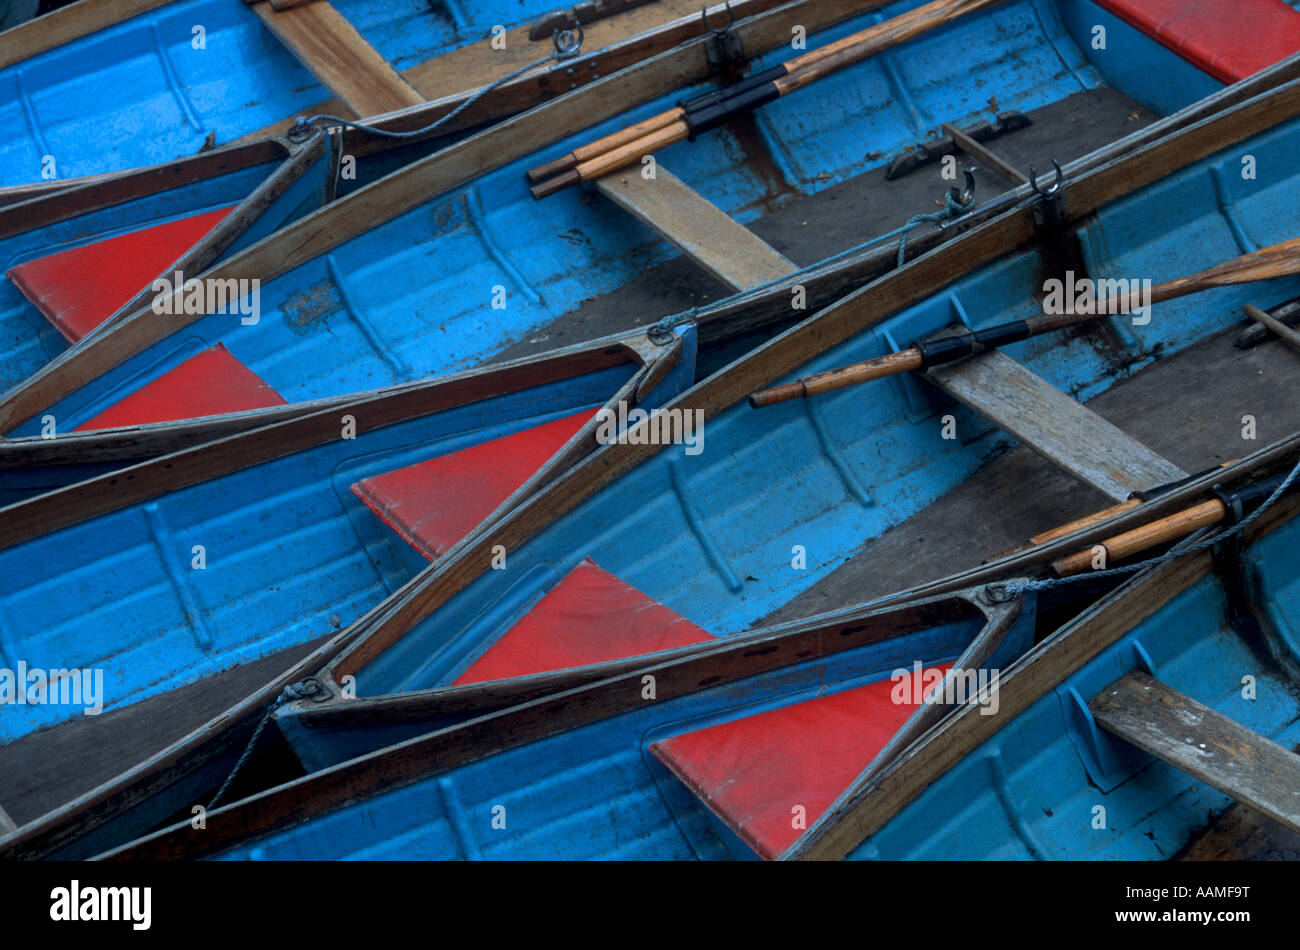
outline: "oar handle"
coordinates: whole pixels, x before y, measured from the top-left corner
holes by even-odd
[[[829,392],[857,384],[921,368],[923,359],[920,351],[914,347],[874,359],[812,375],[784,385],[756,392],[749,397],[749,403],[755,409],[794,399]]]
[[[1103,541],[1108,564],[1187,535],[1201,528],[1217,523],[1225,517],[1227,509],[1222,501],[1214,499]],[[1059,578],[1085,572],[1091,567],[1095,549],[1089,548],[1053,562],[1052,569]]]
[[[671,124],[684,114],[682,107],[675,107],[641,122],[630,126],[580,147],[562,157],[529,170],[526,175],[531,182],[542,182],[560,175],[567,171],[608,151],[624,146]]]
[[[582,162],[554,177],[531,186],[530,191],[535,200],[543,198],[580,183],[594,180],[613,173],[639,161],[641,157],[685,139],[689,136],[689,128],[684,120],[676,120],[643,136]]]

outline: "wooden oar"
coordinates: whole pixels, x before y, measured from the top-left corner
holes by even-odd
[[[1106,565],[1175,540],[1202,528],[1216,524],[1231,516],[1236,520],[1259,505],[1279,487],[1284,476],[1275,477],[1229,490],[1217,491],[1215,498],[1105,540],[1101,545],[1104,550]],[[1053,562],[1052,570],[1059,577],[1071,576],[1091,569],[1098,552],[1094,546]]]
[[[921,342],[899,352],[809,376],[784,385],[757,392],[749,397],[750,406],[760,408],[793,399],[833,391],[847,386],[909,371],[924,369],[1033,336],[1087,322],[1099,317],[1132,310],[1146,302],[1153,304],[1213,288],[1300,274],[1300,238],[1293,239],[1244,255],[1198,273],[1159,284],[1151,288],[1149,301],[1143,301],[1140,289],[1117,298],[1103,300],[1087,310],[1045,314],[977,331],[967,331],[937,340]]]
[[[642,156],[718,126],[730,116],[780,98],[823,77],[904,42],[965,15],[1004,2],[1000,0],[936,0],[755,75],[731,87],[700,96],[663,113],[581,147],[556,160],[528,171],[534,197],[542,198],[578,183],[595,179],[639,161]]]
[[[1181,487],[1210,473],[1233,464],[1239,460],[1233,459],[1199,473],[1144,491],[1136,493],[1128,500],[1033,536],[1026,542],[986,558],[984,563],[988,563],[1029,548],[1042,545],[1090,527],[1137,507],[1145,502]]]
[[[1300,333],[1293,329],[1263,310],[1247,303],[1244,308],[1247,315],[1258,323],[1271,330],[1281,339],[1288,343],[1293,347],[1300,350]]]

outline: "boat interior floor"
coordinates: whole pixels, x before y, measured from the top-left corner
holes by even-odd
[[[764,625],[805,618],[913,587],[967,569],[1046,530],[1111,506],[1114,502],[1075,479],[1026,446],[1017,445],[994,458],[967,481],[868,544],[828,576],[759,622]],[[1244,456],[1270,442],[1300,429],[1300,404],[1292,395],[1300,354],[1276,339],[1247,350],[1234,345],[1241,329],[1240,314],[1224,314],[1227,329],[1168,358],[1155,361],[1086,402],[1087,407],[1190,474]],[[1243,439],[1243,416],[1254,416],[1256,439]]]
[[[1183,861],[1241,861],[1248,860],[1293,861],[1300,860],[1300,834],[1245,805],[1235,803],[1217,817],[1179,853],[1173,859]]]
[[[790,192],[747,115],[739,117],[729,127],[746,146],[745,159],[755,168],[770,168],[769,189],[756,220],[745,222],[750,230],[800,267],[808,266],[900,226],[915,215],[941,209],[946,186],[937,163],[922,166],[894,180],[885,179],[886,164],[809,196]],[[684,255],[651,269],[633,282],[589,301],[487,359],[487,364],[528,356],[648,325],[664,317],[728,297],[732,291]],[[1049,174],[1053,157],[1065,164],[1156,122],[1158,116],[1114,88],[1104,87],[1080,92],[1026,114],[1032,124],[985,143],[986,147],[1026,175],[1032,163],[1041,175]],[[1017,185],[964,154],[957,155],[963,167],[976,167],[976,204],[984,203]],[[607,200],[593,192],[590,201]],[[572,240],[587,239],[574,232]],[[752,125],[745,135],[743,122]]]
[[[93,716],[83,716],[23,737],[0,747],[0,805],[18,825],[31,821],[97,787],[210,721],[328,640],[328,636],[284,650],[128,706]],[[264,774],[242,776],[227,795],[232,801],[245,788],[263,787],[293,776]],[[256,765],[273,769],[293,756],[259,756]],[[77,763],[77,769],[68,770],[68,763]],[[265,732],[279,736],[275,729]]]

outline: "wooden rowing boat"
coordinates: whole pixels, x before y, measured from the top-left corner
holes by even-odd
[[[809,319],[668,402],[664,408],[703,411],[709,429],[702,454],[629,440],[597,446],[591,426],[584,446],[566,442],[568,457],[513,496],[408,583],[311,651],[285,660],[246,698],[211,722],[135,749],[141,765],[89,789],[4,840],[13,854],[82,853],[120,843],[176,810],[198,802],[227,775],[265,713],[287,686],[315,674],[325,690],[275,713],[288,737],[305,710],[332,715],[435,709],[453,682],[492,654],[499,633],[557,592],[595,589],[612,609],[656,615],[693,644],[742,633],[825,584],[838,564],[886,529],[904,530],[1000,451],[987,425],[964,440],[944,440],[932,430],[952,406],[925,401],[918,423],[909,421],[909,388],[861,387],[831,397],[851,402],[843,412],[819,418],[800,403],[754,411],[743,401],[750,392],[818,364],[882,344],[881,327],[919,335],[940,325],[923,322],[972,309],[952,302],[983,300],[985,319],[1033,307],[1036,197],[1027,199]],[[294,417],[30,500],[4,511],[6,558],[19,585],[41,550],[59,559],[59,570],[103,591],[115,552],[140,551],[104,519],[149,520],[148,505],[166,506],[187,525],[249,524],[267,516],[259,496],[229,519],[230,505],[218,502],[226,478],[255,483],[263,471],[313,447],[338,454],[339,406],[310,416]],[[1126,221],[1149,222],[1171,186],[1179,188],[1183,217],[1165,214],[1160,229],[1143,228],[1151,247],[1134,241],[1130,266],[1163,277],[1164,248],[1187,244],[1175,264],[1211,263],[1238,229],[1264,236],[1272,219],[1249,201],[1207,226],[1197,201],[1214,200],[1214,168],[1244,147],[1269,156],[1294,136],[1300,96],[1293,83],[1272,88],[1075,175],[1062,225],[1102,227],[1119,236]],[[1162,365],[1231,321],[1232,299],[1271,304],[1286,284],[1221,289],[1161,306],[1179,307],[1178,319],[1152,318],[1129,353],[1081,335],[1062,350],[1042,338],[1018,344],[1017,358],[1090,396],[1142,364]],[[1180,503],[1216,479],[1240,479],[1295,447],[1281,443],[1083,531],[997,562],[984,576],[1034,568]],[[592,677],[592,657],[624,664],[670,645],[651,636],[630,645],[585,633],[547,660],[554,676],[487,690],[497,704]],[[1095,487],[1104,487],[1085,454],[1131,444],[1115,433],[1080,445],[1033,437],[1034,413],[1002,414],[996,422]],[[193,640],[169,580],[138,601],[139,633],[176,630]],[[297,576],[313,552],[287,542],[261,549],[266,564],[248,576]],[[419,544],[421,527],[382,503],[363,514],[373,532],[390,525]],[[892,455],[878,459],[861,430],[850,440],[845,420],[870,420]],[[1295,185],[1277,163],[1257,181],[1267,196]],[[161,580],[177,563],[154,546],[151,573]],[[488,678],[513,677],[528,643]],[[64,542],[78,530],[95,539],[95,552]],[[398,477],[426,496],[417,466]],[[587,611],[591,634],[607,630],[598,611]],[[689,325],[679,328],[682,359],[693,335]],[[187,504],[186,491],[205,493],[211,504]],[[347,676],[356,676],[357,698],[344,700]],[[494,386],[492,374],[468,374],[476,385]],[[1178,236],[1187,226],[1198,230],[1199,244]],[[86,618],[68,616],[70,640]],[[926,592],[920,576],[899,588]],[[1067,418],[1080,419],[1085,407],[1064,408]],[[1145,470],[1133,467],[1110,477],[1131,478]],[[57,742],[61,727],[36,734]],[[757,413],[785,413],[776,425]],[[306,514],[293,513],[293,524],[312,524]],[[392,416],[361,422],[383,428]]]
[[[55,182],[169,162],[218,146],[285,132],[299,115],[330,114],[356,121],[402,113],[393,127],[418,127],[451,111],[480,89],[503,79],[464,119],[475,123],[516,112],[706,31],[698,6],[686,0],[662,0],[637,8],[618,9],[582,27],[582,54],[592,54],[552,72],[547,64],[525,69],[553,52],[553,31],[530,37],[531,23],[556,10],[551,2],[379,6],[348,0],[285,4],[276,0],[84,0],[74,8],[60,10],[0,34],[0,88],[6,89],[6,127],[13,132],[0,152],[0,185],[40,191]],[[736,0],[732,14],[741,19],[775,5],[775,0]]]
[[[1299,830],[1300,704],[1296,699],[1295,564],[1281,554],[1295,546],[1297,504],[1292,498],[1269,511],[1228,559],[1194,552],[1148,569],[1014,660],[1033,621],[1033,602],[984,591],[927,599],[899,608],[859,609],[753,635],[409,739],[365,757],[347,759],[208,814],[201,832],[186,821],[110,853],[117,859],[467,859],[754,859],[1161,859],[1184,850],[1234,801]],[[336,744],[342,728],[364,729],[364,717],[310,722]],[[919,671],[937,671],[951,657],[952,665],[927,693],[916,693]],[[957,607],[979,606],[948,640]]]
[[[753,716],[763,723],[762,737],[733,735],[729,741],[745,764],[714,755],[718,767],[740,767],[746,778],[730,783],[735,793],[746,779],[778,785],[794,774],[789,758],[822,762],[817,774],[823,788],[807,790],[746,830],[759,847],[796,834],[800,806],[815,820],[828,786],[875,760],[877,769],[904,747],[890,741],[898,733],[919,735],[942,709],[911,697],[893,702],[891,673],[922,657],[927,670],[997,668],[1027,648],[1034,616],[1019,605],[992,605],[973,592],[920,601],[907,607],[851,610],[666,658],[658,664],[471,719],[361,760],[344,762],[264,795],[255,827],[247,824],[253,802],[212,811],[205,835],[170,834],[130,846],[132,856],[320,857],[657,858],[718,857],[726,853],[703,813],[671,789],[672,776],[656,759],[671,763],[681,725],[714,726],[729,718]],[[321,832],[331,793],[345,788],[364,800],[329,819],[336,832]],[[479,829],[478,817],[494,811],[510,832],[494,840]],[[279,803],[297,794],[297,822],[281,812]],[[843,730],[857,715],[874,721],[846,738]],[[815,728],[823,715],[840,726],[819,737]],[[291,824],[300,827],[269,839],[259,832]],[[573,822],[584,822],[586,833],[572,834]]]
[[[312,135],[308,129],[278,128],[234,143],[135,170],[0,189],[0,291],[4,305],[0,317],[0,390],[9,390],[89,337],[149,304],[160,295],[155,279],[193,278],[312,211],[475,129],[581,86],[605,73],[644,59],[707,30],[698,18],[683,17],[679,0],[661,0],[650,10],[613,14],[594,25],[585,50],[495,87],[493,73],[497,60],[510,60],[510,70],[518,68],[517,30],[508,31],[505,51],[480,44],[429,61],[444,73],[456,62],[455,75],[480,85],[364,127],[330,124],[328,135]],[[188,407],[172,403],[169,418],[238,410],[272,398],[266,391],[229,402],[198,387]],[[112,29],[149,33],[151,19],[179,13],[167,6]],[[775,4],[768,0],[746,0],[733,13],[741,19]],[[80,7],[84,19],[104,4],[91,0]],[[365,201],[348,206],[348,217],[367,213]],[[106,50],[121,50],[120,37],[112,42],[93,40]],[[327,102],[321,109],[350,116],[354,113]],[[251,16],[239,3],[232,6],[237,16]],[[312,9],[333,9],[323,1]],[[273,20],[281,14],[260,12]]]
[[[882,190],[877,236],[932,208],[951,185],[923,162],[944,147],[917,149],[930,124],[955,124],[953,134],[1013,178],[1009,183],[981,173],[979,193],[999,194],[1020,175],[962,131],[991,107],[1019,110],[1032,124],[1005,141],[1030,156],[1046,142],[1062,160],[1081,155],[1223,86],[1219,80],[1118,20],[1109,27],[1115,48],[1140,51],[1160,66],[1106,85],[1110,62],[1084,40],[1074,7],[1021,1],[987,6],[856,64],[759,111],[657,154],[655,181],[619,174],[596,183],[600,198],[573,191],[534,203],[523,171],[689,93],[706,92],[712,36],[691,40],[458,143],[364,188],[224,260],[204,275],[207,281],[258,280],[261,315],[253,326],[228,314],[138,312],[45,365],[22,364],[34,374],[0,399],[0,429],[13,436],[42,435],[42,426],[68,433],[103,417],[119,424],[157,421],[169,411],[218,413],[233,407],[194,384],[193,361],[217,348],[254,391],[243,397],[293,403],[470,367],[488,359],[642,326],[674,310],[712,302],[719,311],[765,303],[765,322],[790,322],[858,284],[893,258],[896,242],[862,248],[859,214],[827,213],[839,197]],[[729,30],[758,69],[786,56],[793,26],[807,29],[810,48],[894,21],[869,0],[809,6],[796,2],[737,22]],[[977,213],[908,238],[916,252],[983,220]],[[744,225],[779,222],[801,261],[793,261]],[[199,392],[201,409],[152,396],[180,386]],[[920,175],[885,181],[891,153],[904,153],[900,167],[922,167]],[[1080,134],[1077,109],[1102,110],[1109,122]],[[732,336],[755,324],[732,319],[712,324]],[[990,205],[989,213],[1014,205],[1024,185]],[[28,306],[12,317],[30,324],[44,319]],[[794,228],[814,212],[825,222],[820,229]],[[868,152],[859,131],[845,132],[849,115],[867,131]],[[978,62],[952,55],[957,50],[986,50]],[[982,135],[1016,126],[984,122]],[[627,226],[627,211],[650,226]],[[133,413],[115,413],[129,397]]]

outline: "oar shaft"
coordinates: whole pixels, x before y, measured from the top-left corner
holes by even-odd
[[[812,83],[824,77],[969,14],[1002,3],[1006,0],[935,0],[929,3],[786,62],[787,76],[774,81],[782,96]]]
[[[1047,313],[981,330],[965,331],[937,341],[923,341],[894,357],[913,354],[909,359],[882,358],[818,374],[819,386],[815,389],[804,384],[815,377],[752,394],[750,404],[755,408],[863,382],[900,372],[926,368],[1034,336],[1084,323],[1123,310],[1116,301],[1108,298],[1080,312]],[[1234,259],[1193,275],[1156,285],[1144,301],[1142,290],[1133,290],[1123,298],[1117,298],[1119,304],[1127,302],[1129,309],[1170,299],[1213,287],[1270,279],[1300,273],[1300,237]]]
[[[1136,493],[1128,500],[1033,536],[1026,542],[992,557],[989,561],[1029,548],[1042,545],[1093,526],[1132,509],[1142,504],[1235,463],[1238,459],[1232,459],[1197,473]]]
[[[682,107],[678,106],[578,148],[558,159],[527,171],[528,180],[535,182],[545,181],[598,156],[636,141],[681,119],[685,113]]]
[[[1287,342],[1295,348],[1300,349],[1300,334],[1276,318],[1259,308],[1248,304],[1243,308],[1249,317],[1271,330],[1281,339]]]
[[[859,383],[920,368],[922,360],[920,352],[913,348],[867,361],[813,375],[788,384],[754,393],[749,398],[750,406],[760,408],[789,400],[827,392]]]

